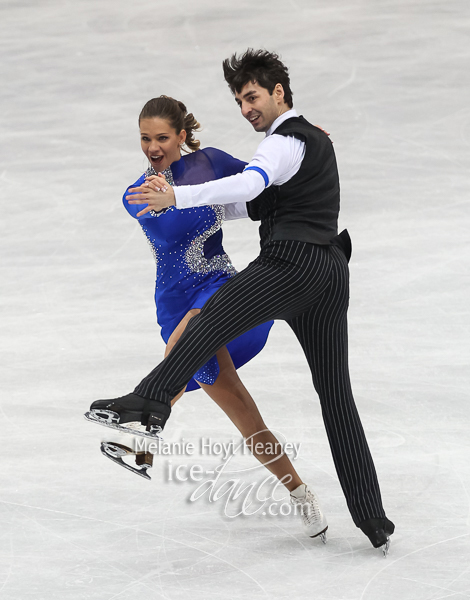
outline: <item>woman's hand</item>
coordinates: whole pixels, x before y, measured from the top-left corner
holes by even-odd
[[[176,204],[173,188],[169,185],[163,175],[159,172],[158,176],[151,176],[147,178],[145,183],[138,187],[129,189],[130,194],[126,196],[126,200],[131,204],[147,204],[147,207],[138,213],[137,218],[153,210],[158,212],[168,207]]]
[[[315,125],[315,127],[319,128],[321,130],[328,136],[330,136],[330,133],[328,132],[319,125]]]

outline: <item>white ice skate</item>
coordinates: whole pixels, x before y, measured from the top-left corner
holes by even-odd
[[[323,543],[327,541],[326,533],[328,526],[327,521],[320,507],[317,497],[311,488],[306,484],[302,484],[290,493],[290,499],[292,505],[300,507],[303,526],[307,534],[311,537],[320,537]]]
[[[147,472],[147,471],[152,468],[153,462],[153,453],[142,451],[135,451],[124,445],[114,442],[101,442],[101,450],[102,454],[117,464],[148,480],[152,479]],[[135,456],[136,468],[122,459],[129,456]]]

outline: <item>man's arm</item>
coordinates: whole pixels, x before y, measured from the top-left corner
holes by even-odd
[[[176,208],[181,209],[207,205],[245,203],[259,195],[265,189],[265,181],[263,177],[259,172],[250,170],[239,174],[201,184],[190,186],[176,186],[173,188],[175,196]]]
[[[305,143],[295,137],[272,134],[264,139],[259,146],[252,160],[242,173],[196,185],[169,187],[161,177],[154,177],[140,187],[132,190],[134,197],[127,197],[130,204],[140,204],[147,202],[148,206],[136,216],[140,216],[151,210],[159,211],[169,206],[174,205],[179,209],[208,205],[223,204],[244,204],[254,199],[267,187],[273,184],[280,185],[292,178],[298,172],[305,153]]]
[[[205,205],[220,204],[246,203],[257,197],[265,188],[273,184],[281,184],[290,179],[299,170],[305,151],[305,143],[295,138],[273,134],[265,138],[259,146],[253,158],[242,173],[228,177],[193,186],[174,186],[176,208],[186,208]]]

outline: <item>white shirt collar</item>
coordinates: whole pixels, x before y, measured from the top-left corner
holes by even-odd
[[[286,120],[293,117],[297,117],[298,115],[296,110],[294,109],[290,109],[284,113],[279,116],[272,124],[270,128],[268,129],[266,133],[266,137],[272,134],[278,126]]]

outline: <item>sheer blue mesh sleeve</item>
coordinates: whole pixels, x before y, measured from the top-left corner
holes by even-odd
[[[195,185],[233,175],[242,172],[247,163],[243,162],[224,152],[215,148],[206,148],[185,156],[171,165],[175,185]]]
[[[144,173],[136,182],[127,188],[123,196],[123,204],[129,214],[133,217],[139,220],[142,219],[151,218],[152,216],[149,212],[138,218],[136,214],[148,206],[145,204],[139,204],[137,205],[131,204],[126,200],[126,196],[129,195],[129,189],[135,187],[142,185],[145,181],[146,174]]]
[[[217,179],[234,175],[243,171],[247,163],[235,158],[232,156],[222,151],[215,148],[210,147],[203,150],[206,155],[213,166],[215,175]]]

